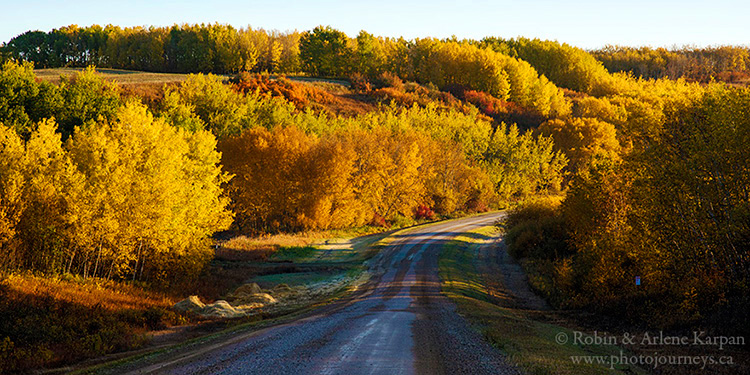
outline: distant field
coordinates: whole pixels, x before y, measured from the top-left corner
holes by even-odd
[[[97,70],[105,79],[112,80],[121,85],[138,84],[171,83],[180,82],[186,79],[189,74],[159,73],[102,68]],[[84,68],[55,68],[51,69],[38,69],[34,71],[38,78],[55,83],[59,82],[62,76],[70,76],[81,71]]]
[[[186,79],[189,74],[171,73],[161,73],[103,68],[98,68],[95,70],[106,79],[114,81],[120,85],[138,84],[171,83],[180,82]],[[287,76],[290,80],[307,83],[320,88],[335,92],[348,88],[350,85],[348,81],[299,76]],[[53,68],[49,69],[35,69],[35,73],[38,78],[55,83],[59,83],[62,76],[70,76],[80,72],[84,68]],[[232,77],[232,75],[217,75],[223,79],[227,79]],[[273,80],[277,76],[272,76]]]

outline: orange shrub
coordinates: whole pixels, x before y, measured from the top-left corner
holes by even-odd
[[[258,92],[262,94],[267,94],[273,97],[281,97],[294,104],[297,109],[302,110],[314,103],[317,104],[325,104],[335,101],[334,96],[323,90],[313,86],[303,83],[294,82],[284,77],[273,79],[266,75],[254,74],[243,72],[231,81],[237,90],[244,93],[253,92]]]
[[[418,206],[415,210],[415,217],[416,219],[420,219],[433,220],[435,217],[435,212],[427,205],[422,205]]]
[[[544,119],[537,113],[516,103],[499,99],[485,92],[472,90],[467,90],[460,93],[466,101],[477,107],[481,113],[494,119],[499,122],[515,123],[524,128],[539,125]]]

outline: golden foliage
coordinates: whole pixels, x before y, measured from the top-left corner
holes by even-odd
[[[51,120],[39,123],[25,144],[7,128],[2,127],[3,173],[3,234],[2,243],[4,266],[57,272],[77,270],[85,275],[124,276],[137,274],[139,264],[141,274],[148,259],[154,261],[145,269],[158,278],[177,259],[195,263],[180,270],[189,273],[199,270],[206,257],[205,238],[215,231],[227,227],[231,221],[220,186],[229,179],[217,164],[221,158],[215,150],[216,141],[209,132],[186,133],[155,119],[142,105],[131,103],[120,109],[115,121],[79,129],[63,148],[56,124]]]
[[[595,118],[570,118],[565,120],[555,119],[543,123],[537,130],[542,134],[552,138],[556,149],[562,151],[567,157],[569,161],[568,166],[570,172],[577,173],[581,171],[586,171],[591,164],[603,159],[616,160],[620,159],[620,145],[617,139],[615,126]]]

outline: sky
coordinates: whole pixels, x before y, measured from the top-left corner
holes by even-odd
[[[486,36],[510,38],[519,36],[555,40],[588,49],[600,48],[606,45],[618,45],[662,47],[728,45],[750,45],[750,0],[630,0],[608,1],[578,0],[532,0],[500,1],[478,0],[450,1],[441,0],[421,1],[402,0],[340,1],[329,0],[317,1],[290,0],[268,1],[211,0],[127,1],[30,0],[26,1],[0,0],[0,44],[28,30],[46,31],[72,24],[87,26],[91,24],[129,26],[169,26],[176,23],[224,23],[239,27],[263,28],[269,30],[309,30],[318,25],[329,25],[354,37],[361,29],[380,36],[413,38],[421,37],[481,39]]]

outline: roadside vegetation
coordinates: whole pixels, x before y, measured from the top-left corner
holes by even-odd
[[[372,257],[388,242],[383,239],[393,231],[384,232],[379,227],[362,227],[345,230],[279,234],[255,237],[233,236],[220,244],[213,258],[196,277],[168,285],[145,281],[135,282],[69,274],[47,274],[27,272],[5,273],[0,279],[0,331],[4,335],[0,350],[3,359],[1,372],[14,372],[71,365],[84,359],[120,352],[142,355],[143,349],[152,350],[207,334],[229,330],[296,312],[340,295],[364,280],[362,262]],[[270,309],[261,309],[247,317],[229,320],[208,318],[194,313],[173,310],[175,303],[192,294],[206,302],[231,298],[236,288],[249,283],[256,283],[266,290],[292,289],[297,294]],[[159,336],[157,345],[151,344],[155,331]],[[122,356],[111,356],[103,359],[116,359]]]
[[[646,374],[638,367],[617,365],[612,368],[608,365],[575,363],[570,357],[583,356],[618,356],[623,348],[607,345],[585,345],[573,343],[574,330],[560,324],[551,316],[545,316],[543,312],[525,308],[510,301],[517,291],[511,290],[502,282],[503,275],[484,272],[478,263],[490,261],[479,257],[480,246],[488,246],[498,251],[496,242],[500,235],[498,227],[488,226],[457,236],[443,247],[439,260],[439,271],[443,293],[456,303],[459,312],[478,328],[487,340],[507,355],[509,360],[529,374]],[[561,344],[556,341],[561,333],[572,341]]]
[[[55,309],[112,317],[117,314],[100,305],[69,305],[64,291],[93,283],[106,289],[133,288],[124,294],[163,293],[170,303],[192,294],[212,302],[254,276],[280,284],[318,280],[315,271],[295,263],[348,263],[332,272],[349,273],[362,256],[325,251],[311,241],[275,242],[283,236],[320,237],[314,233],[379,232],[420,222],[521,205],[507,223],[509,249],[530,271],[532,284],[556,307],[586,309],[657,327],[747,327],[749,225],[749,90],[715,82],[687,68],[665,75],[658,69],[674,70],[672,63],[638,75],[617,49],[592,53],[558,42],[524,39],[445,40],[380,38],[363,31],[355,37],[322,26],[306,32],[279,33],[214,24],[173,26],[169,28],[65,27],[48,32],[29,31],[0,46],[0,269],[6,301],[30,300],[38,318]],[[148,299],[123,326],[114,319],[88,328],[42,321],[38,326],[61,327],[55,338],[24,339],[20,331],[0,330],[0,363],[12,370],[64,363],[140,345],[139,331],[193,320],[170,312],[164,302]],[[746,74],[748,65],[746,48],[672,52],[718,77]],[[36,362],[20,358],[46,339],[52,348]],[[23,289],[38,279],[63,280],[46,289]],[[20,301],[3,305],[14,320]],[[272,276],[285,266],[293,271],[288,276]],[[644,282],[635,288],[636,275]]]
[[[59,276],[36,276],[32,274],[9,274],[0,278],[0,331],[4,336],[0,346],[1,370],[11,372],[62,364],[115,351],[123,351],[135,349],[146,343],[148,337],[143,334],[150,330],[159,330],[168,326],[196,322],[195,318],[174,312],[171,308],[176,300],[166,294],[123,283],[91,278],[85,279],[68,274]]]
[[[564,200],[542,200],[516,209],[509,217],[507,239],[511,253],[526,264],[536,288],[558,307],[593,310],[631,322],[661,329],[674,329],[699,325],[728,334],[748,334],[747,308],[749,303],[747,281],[750,264],[747,260],[748,238],[748,161],[747,144],[750,126],[746,116],[750,95],[747,90],[717,88],[708,91],[692,103],[669,111],[660,129],[648,138],[645,145],[605,162],[598,160],[580,169],[571,182],[571,187]]]

